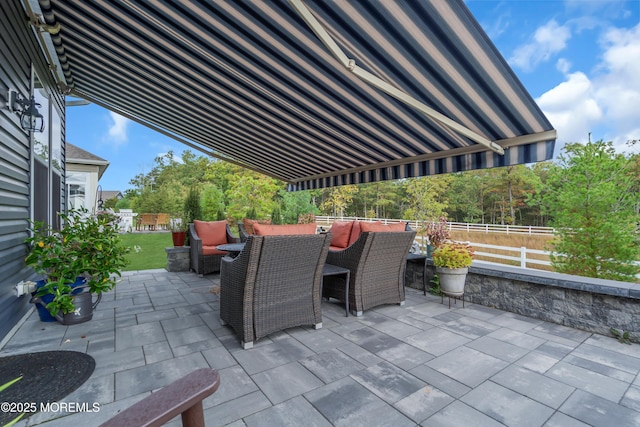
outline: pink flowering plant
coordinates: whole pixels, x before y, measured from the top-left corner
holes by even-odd
[[[65,226],[59,231],[36,221],[30,229],[32,235],[25,240],[30,250],[24,264],[33,268],[35,272],[42,275],[46,281],[45,285],[38,289],[36,296],[54,294],[54,300],[46,306],[53,315],[61,311],[65,314],[74,310],[71,284],[79,277],[84,277],[91,293],[99,293],[111,290],[128,262],[124,255],[130,251],[121,241],[117,233],[117,218],[113,213],[105,212],[90,214],[85,208],[59,215]]]
[[[448,241],[443,243],[435,249],[432,256],[433,262],[436,267],[450,268],[452,269],[469,267],[472,263],[474,254],[473,249],[471,246],[465,243]]]
[[[440,217],[439,221],[430,221],[423,224],[424,235],[428,238],[429,244],[435,248],[439,247],[443,243],[449,239],[450,239],[450,233],[446,218],[444,217]]]

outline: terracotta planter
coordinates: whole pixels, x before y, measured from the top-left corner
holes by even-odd
[[[438,274],[441,290],[446,296],[458,297],[464,295],[464,288],[468,271],[468,267],[452,269],[441,267],[436,267],[436,273]]]
[[[175,231],[173,232],[172,233],[173,245],[176,247],[184,246],[186,237],[186,231]]]

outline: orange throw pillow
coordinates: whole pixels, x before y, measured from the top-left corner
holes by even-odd
[[[302,224],[274,225],[262,224],[256,223],[254,226],[254,230],[255,234],[260,236],[275,235],[293,235],[312,234],[316,234],[316,223]]]
[[[405,223],[399,223],[383,224],[379,222],[362,222],[360,226],[362,232],[390,232],[405,231]]]
[[[334,221],[331,227],[328,232],[332,234],[332,239],[330,245],[336,247],[342,248],[346,248],[349,244],[349,239],[354,221]]]
[[[349,240],[348,246],[350,246],[356,241],[357,241],[361,233],[361,225],[360,227],[361,222],[356,220],[353,223]]]
[[[244,219],[243,220],[243,221],[247,234],[253,234],[255,233],[254,228],[254,224],[271,224],[271,219],[264,220]]]
[[[204,221],[194,220],[195,232],[202,241],[203,246],[215,246],[225,244],[227,243],[226,222],[225,220],[209,222],[210,221]]]

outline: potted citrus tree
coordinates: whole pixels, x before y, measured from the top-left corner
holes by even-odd
[[[118,223],[116,215],[109,212],[91,214],[85,209],[70,211],[66,214],[59,214],[65,227],[58,231],[34,221],[30,237],[25,239],[30,249],[24,263],[42,276],[33,295],[32,302],[37,304],[41,320],[48,321],[57,320],[65,324],[81,323],[91,319],[93,310],[100,300],[102,293],[112,289],[126,264],[125,254],[129,251],[121,241],[117,233]],[[93,304],[93,295],[97,296],[97,301]]]
[[[450,241],[440,244],[434,251],[432,257],[436,272],[438,276],[442,293],[449,296],[458,297],[464,295],[464,288],[468,271],[468,267],[472,264],[473,256],[473,250],[468,244]]]

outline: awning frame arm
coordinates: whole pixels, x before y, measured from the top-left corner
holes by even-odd
[[[446,126],[456,132],[482,145],[499,154],[504,155],[504,149],[499,145],[493,142],[437,111],[429,107],[425,104],[357,65],[355,59],[349,58],[339,46],[332,37],[306,6],[302,0],[288,0],[290,4],[335,58],[348,70],[362,80]]]

